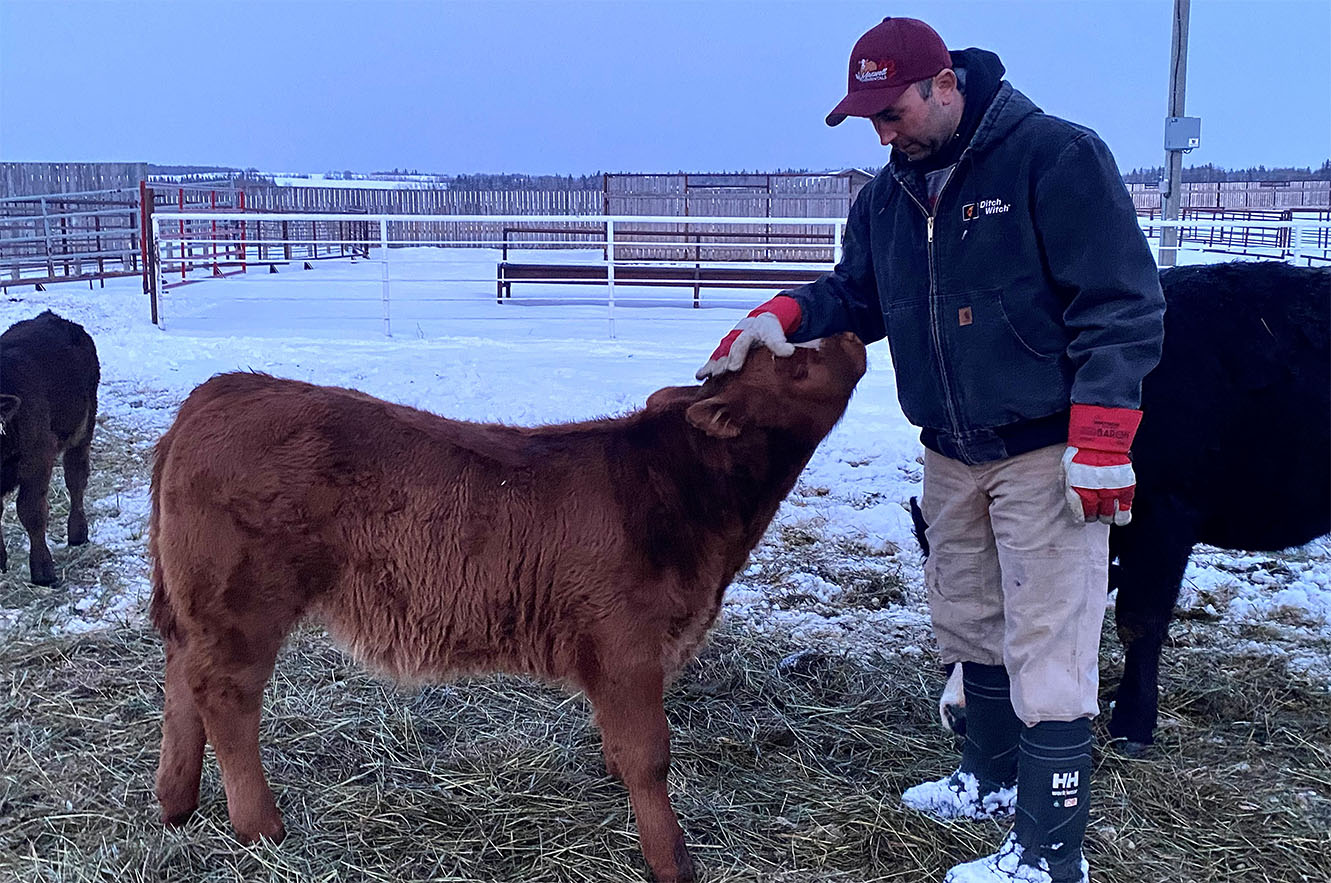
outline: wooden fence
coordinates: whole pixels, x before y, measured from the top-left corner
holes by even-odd
[[[695,216],[755,218],[846,218],[855,195],[873,177],[857,169],[837,174],[774,173],[770,174],[608,174],[603,177],[603,213],[608,215]],[[627,259],[668,260],[688,259],[693,252],[686,248],[660,245],[663,239],[679,242],[713,242],[705,251],[714,260],[772,259],[794,261],[826,261],[830,250],[783,246],[782,240],[812,242],[827,235],[827,229],[808,226],[782,226],[777,229],[761,224],[720,226],[685,222],[677,224],[642,224],[643,234],[616,233],[617,243],[638,243],[621,255]],[[762,243],[760,250],[748,243]],[[714,244],[730,240],[730,246]]]
[[[137,189],[140,181],[148,177],[148,163],[62,163],[0,162],[0,198],[125,189]]]
[[[1182,184],[1181,207],[1210,207],[1228,209],[1246,209],[1331,208],[1331,181],[1306,181],[1272,182],[1195,182]],[[1161,195],[1155,184],[1127,184],[1139,214],[1146,214],[1152,210],[1159,211],[1161,207]]]

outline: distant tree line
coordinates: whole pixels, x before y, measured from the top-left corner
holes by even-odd
[[[1191,166],[1182,170],[1182,182],[1187,183],[1212,183],[1234,181],[1292,181],[1331,180],[1331,158],[1316,169],[1305,167],[1278,167],[1268,168],[1262,165],[1239,169],[1226,169],[1210,164]],[[1135,168],[1123,177],[1127,183],[1156,183],[1164,174],[1164,167]]]

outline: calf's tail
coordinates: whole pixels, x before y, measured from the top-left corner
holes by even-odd
[[[151,503],[148,544],[152,567],[151,580],[152,588],[149,613],[151,621],[165,640],[175,638],[177,631],[177,625],[175,613],[167,594],[161,558],[162,528],[161,496],[164,467],[171,444],[172,432],[168,431],[155,446],[150,495]]]

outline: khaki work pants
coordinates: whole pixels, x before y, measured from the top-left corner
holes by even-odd
[[[1060,464],[1065,446],[1057,445],[974,467],[926,450],[922,507],[931,551],[924,567],[933,624],[943,663],[964,662],[1006,666],[1011,682],[1011,698],[1017,717],[1030,727],[1042,721],[1069,721],[1098,714],[1098,651],[1106,601],[1108,573],[1108,525],[1078,523],[1067,510]]]

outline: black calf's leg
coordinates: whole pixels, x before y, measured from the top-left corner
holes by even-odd
[[[1125,650],[1124,670],[1108,730],[1114,738],[1125,740],[1124,749],[1133,753],[1153,743],[1158,713],[1158,685],[1160,656],[1195,536],[1188,518],[1175,512],[1169,517],[1143,517],[1135,512],[1133,522],[1124,531],[1119,549],[1118,592],[1116,607],[1116,621],[1119,638]]]
[[[88,531],[84,505],[84,494],[90,474],[90,449],[91,439],[66,451],[63,456],[64,476],[70,499],[67,541],[70,546],[80,545],[88,542]]]
[[[26,461],[19,469],[19,490],[16,505],[19,520],[28,532],[30,545],[30,569],[32,582],[41,585],[52,585],[55,581],[54,564],[46,542],[46,533],[49,511],[47,496],[53,461],[53,456]]]
[[[17,460],[12,460],[0,466],[0,514],[2,512],[6,496],[16,487],[18,482],[17,469]],[[2,536],[0,536],[0,571],[7,571],[7,550]]]

